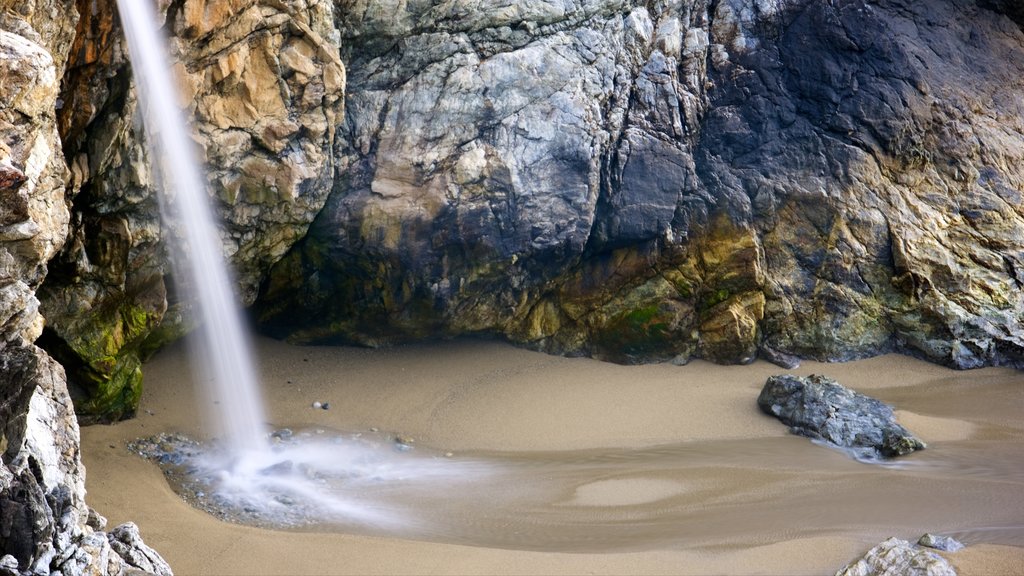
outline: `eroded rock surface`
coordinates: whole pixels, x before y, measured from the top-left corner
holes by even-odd
[[[77,16],[73,3],[61,0],[14,2],[0,0],[0,557],[0,574],[125,574],[133,566],[112,549],[105,534],[89,521],[97,517],[85,504],[84,472],[79,456],[79,430],[62,367],[33,343],[42,331],[44,322],[35,292],[47,273],[47,263],[62,246],[68,233],[69,214],[64,195],[67,172],[58,137],[56,111],[61,74]],[[139,539],[131,544],[136,551],[150,550]],[[155,573],[170,574],[169,568]]]
[[[871,549],[861,558],[836,572],[836,576],[956,576],[957,572],[950,563],[937,554],[914,546],[907,541],[892,537]]]
[[[897,423],[892,409],[880,401],[851,390],[824,376],[799,377],[790,375],[770,376],[757,399],[758,406],[766,413],[776,417],[789,426],[793,433],[824,441],[835,446],[850,449],[861,458],[869,459],[901,456],[925,448],[925,444]]]
[[[65,153],[71,166],[72,230],[67,246],[54,263],[41,297],[49,329],[42,343],[67,367],[82,419],[107,421],[131,415],[137,406],[142,381],[141,362],[152,349],[188,329],[190,299],[181,279],[174,280],[168,254],[188,258],[169,238],[179,235],[176,224],[161,225],[155,185],[143,139],[140,113],[114,2],[78,1],[82,12],[64,85],[60,117]],[[222,220],[224,249],[235,268],[242,304],[250,304],[267,269],[303,234],[323,204],[334,180],[333,139],[343,104],[345,72],[339,58],[331,3],[324,0],[291,0],[283,2],[180,0],[163,4],[183,105],[194,120],[195,137],[207,166],[209,187]]]
[[[548,351],[630,362],[704,357],[720,362],[749,362],[762,344],[780,353],[823,360],[844,360],[896,350],[959,367],[1022,363],[1024,188],[1024,111],[1017,95],[1024,86],[1024,35],[1004,2],[886,0],[882,2],[542,0],[495,4],[459,0],[413,3],[339,1],[335,13],[350,74],[345,117],[336,142],[338,177],[330,199],[306,238],[272,273],[258,308],[268,331],[301,342],[339,341],[378,344],[431,335],[491,332]]]
[[[116,576],[138,572],[169,576],[173,573],[157,552],[145,544],[134,525],[122,525],[107,533],[103,532],[104,521],[85,504],[85,472],[80,460],[79,429],[61,367],[36,346],[7,346],[0,354],[0,434],[4,450],[0,458],[0,548],[17,562],[14,574],[92,574]]]

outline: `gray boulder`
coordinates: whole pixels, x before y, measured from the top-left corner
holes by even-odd
[[[112,549],[120,556],[130,569],[139,570],[145,573],[161,576],[174,576],[168,563],[154,550],[143,541],[137,525],[132,522],[128,522],[113,529],[106,535]]]
[[[951,537],[925,533],[918,541],[919,545],[940,550],[947,552],[956,552],[963,549],[964,545],[957,540]]]
[[[851,390],[824,376],[814,375],[805,378],[789,375],[770,376],[758,397],[758,405],[765,412],[778,418],[790,427],[793,433],[824,441],[835,446],[850,449],[860,459],[886,458],[904,455],[925,448],[925,444],[896,422],[892,409],[880,401]]]
[[[944,558],[932,552],[917,547],[904,540],[891,537],[870,550],[862,557],[836,572],[836,576],[954,576],[958,573]]]

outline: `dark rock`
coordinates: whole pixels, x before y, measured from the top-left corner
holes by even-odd
[[[88,514],[87,525],[95,531],[102,531],[106,528],[108,520],[94,509],[90,507],[88,510]]]
[[[765,413],[775,416],[790,427],[793,433],[824,441],[835,446],[852,450],[859,458],[868,459],[900,456],[925,448],[925,444],[896,422],[891,408],[878,400],[853,391],[826,377],[813,375],[806,378],[789,375],[769,377],[757,400],[759,406]]]
[[[919,545],[940,550],[947,552],[956,552],[963,549],[964,545],[957,540],[951,537],[925,533],[918,541]]]
[[[956,576],[957,572],[949,562],[935,553],[915,547],[907,541],[892,537],[871,549],[862,557],[836,572],[836,576]]]
[[[1024,4],[1018,0],[980,0],[979,5],[1005,15],[1011,19],[1020,26],[1024,27]]]
[[[259,470],[259,474],[268,476],[288,474],[292,472],[295,468],[294,462],[290,460],[285,460],[266,467]]]
[[[294,434],[292,430],[288,428],[284,428],[273,431],[271,434],[272,438],[284,441],[290,439]]]
[[[799,357],[779,351],[769,346],[760,346],[758,354],[760,358],[786,369],[795,369],[799,367],[801,362]]]
[[[12,165],[7,158],[0,158],[0,192],[5,192],[16,189],[19,186],[27,179],[23,171]],[[10,222],[2,222],[5,224],[12,223],[14,220]]]

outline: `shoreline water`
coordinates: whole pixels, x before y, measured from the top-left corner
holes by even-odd
[[[574,453],[629,453],[654,447],[734,440],[736,446],[782,445],[781,459],[807,453],[845,468],[849,463],[845,456],[788,434],[784,425],[758,412],[755,399],[768,374],[820,372],[896,406],[901,423],[935,446],[977,442],[1015,447],[1024,437],[1023,399],[1013,386],[1021,383],[1020,372],[995,368],[962,373],[897,355],[841,364],[808,363],[792,372],[761,362],[748,366],[725,367],[699,362],[683,367],[667,365],[621,366],[588,359],[554,357],[488,341],[459,341],[374,350],[338,347],[296,347],[261,338],[257,350],[271,424],[401,434],[432,450],[482,454],[522,454],[525,458],[558,459]],[[467,573],[830,574],[889,535],[912,539],[942,526],[914,525],[914,518],[898,526],[845,526],[843,518],[817,518],[820,508],[794,509],[794,523],[834,524],[834,529],[811,532],[776,527],[758,532],[761,513],[751,512],[750,528],[740,538],[704,541],[669,538],[634,550],[607,553],[528,551],[345,533],[272,531],[225,523],[188,506],[168,486],[156,466],[127,451],[126,441],[163,432],[180,432],[198,438],[204,434],[182,345],[161,352],[146,368],[146,386],[138,418],[115,425],[86,427],[82,432],[89,504],[115,523],[132,520],[138,523],[147,542],[164,555],[178,574],[463,574]],[[722,485],[700,497],[747,504],[769,502],[793,488],[767,462],[721,478],[708,476],[705,470],[658,476],[622,469],[591,482],[580,480],[564,496],[564,503],[602,519],[625,506],[684,507],[684,486],[701,479]],[[999,545],[971,533],[966,550],[946,556],[965,574],[1024,573],[1024,553],[1017,529]],[[973,489],[969,478],[943,494],[969,503]],[[717,515],[698,516],[709,534],[730,533],[730,525],[715,526]],[[1024,510],[1024,496],[1001,496],[1000,507]],[[978,486],[1004,481],[976,464]],[[329,402],[330,410],[314,409],[311,402]],[[451,512],[457,523],[461,515],[456,501]],[[741,513],[729,521],[747,523]],[[938,518],[924,514],[921,523]]]

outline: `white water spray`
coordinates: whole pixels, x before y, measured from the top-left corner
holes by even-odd
[[[237,458],[247,454],[265,452],[267,448],[264,412],[246,332],[242,328],[241,312],[232,288],[233,284],[222,251],[222,246],[206,189],[204,176],[188,133],[185,118],[177,102],[178,93],[168,62],[168,53],[150,0],[118,0],[118,7],[131,58],[153,168],[160,186],[161,208],[166,219],[181,224],[184,233],[182,251],[187,257],[180,273],[187,274],[199,312],[202,353],[201,378],[212,384],[204,387],[209,393],[208,403],[218,407],[211,420],[230,454]]]

